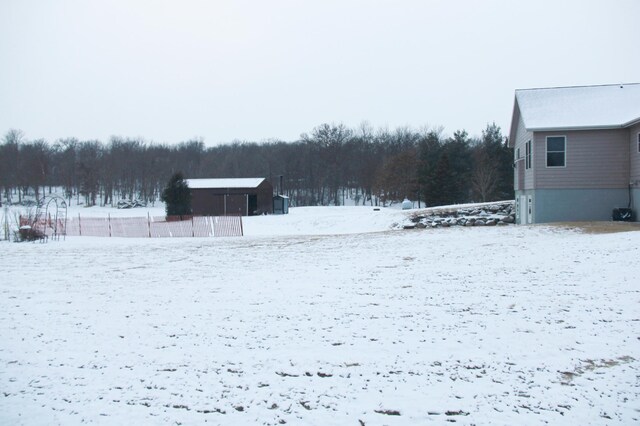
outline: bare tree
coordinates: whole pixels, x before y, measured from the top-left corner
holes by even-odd
[[[481,139],[473,148],[473,169],[471,181],[474,199],[478,199],[482,201],[486,201],[507,199],[513,197],[512,181],[512,170],[510,162],[512,157],[511,149],[507,147],[506,139],[501,135],[500,128],[494,123],[489,125],[483,130]]]
[[[97,198],[100,188],[100,181],[103,169],[102,167],[103,149],[102,144],[98,141],[88,141],[80,144],[78,152],[79,191],[80,194],[84,196],[86,206],[92,206],[96,205]]]
[[[73,138],[59,139],[53,149],[56,174],[54,182],[64,188],[65,196],[71,204],[71,199],[77,190],[77,160],[78,140]]]
[[[479,148],[474,154],[474,165],[471,182],[472,188],[475,195],[479,197],[479,201],[486,202],[494,199],[498,181],[496,166],[492,159],[485,149]]]
[[[0,151],[0,178],[4,189],[5,197],[9,203],[11,203],[13,190],[17,188],[19,201],[21,203],[21,191],[18,184],[19,151],[20,145],[24,139],[24,134],[21,130],[11,129],[4,136],[4,142]]]
[[[320,163],[322,168],[317,171],[320,184],[320,188],[323,193],[320,197],[322,204],[329,203],[336,205],[340,205],[339,189],[342,181],[342,168],[343,162],[342,151],[345,144],[352,136],[353,132],[343,124],[330,124],[324,123],[313,129],[311,135],[303,135],[303,139],[312,145]],[[327,198],[324,195],[324,189],[328,190]]]
[[[274,141],[254,142],[240,141],[206,148],[202,140],[193,139],[174,146],[158,145],[138,139],[112,137],[106,146],[98,141],[81,142],[72,138],[59,140],[52,148],[44,141],[27,141],[21,131],[10,130],[0,143],[0,188],[8,202],[16,192],[20,202],[26,188],[33,189],[39,198],[45,186],[63,186],[66,198],[83,195],[88,206],[95,204],[99,196],[104,204],[113,203],[116,198],[138,198],[148,202],[156,200],[170,176],[180,169],[188,178],[209,177],[267,177],[274,183],[282,174],[286,191],[294,205],[343,204],[347,195],[358,203],[377,203],[377,194],[388,200],[417,197],[431,204],[438,202],[463,202],[475,199],[506,199],[513,196],[511,185],[511,156],[498,127],[494,125],[486,127],[481,140],[475,143],[465,131],[459,131],[449,138],[442,137],[442,129],[415,131],[408,127],[373,129],[366,121],[354,130],[342,124],[323,123],[293,142]]]
[[[400,153],[393,156],[386,161],[379,175],[377,186],[381,199],[384,203],[388,202],[401,201],[406,198],[414,198],[417,194],[418,188],[417,169],[417,157],[415,148],[411,147]]]

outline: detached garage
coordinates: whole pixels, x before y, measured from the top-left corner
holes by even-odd
[[[247,216],[273,213],[273,186],[264,178],[240,178],[238,179],[187,179],[187,183],[191,191],[192,201],[191,200],[193,215],[221,216],[234,215]]]

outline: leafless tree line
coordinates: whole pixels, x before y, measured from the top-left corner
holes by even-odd
[[[191,140],[175,145],[150,143],[140,139],[113,137],[106,143],[95,140],[83,141],[73,138],[60,139],[52,143],[42,140],[28,140],[20,130],[11,130],[6,133],[0,146],[0,186],[4,203],[21,203],[25,194],[31,193],[40,198],[57,187],[63,189],[66,197],[88,205],[112,205],[122,199],[137,199],[149,203],[156,202],[169,177],[179,170],[188,178],[245,177],[266,177],[276,186],[283,175],[284,187],[278,189],[290,196],[294,205],[341,205],[347,195],[359,204],[398,201],[408,198],[432,205],[512,198],[512,155],[498,126],[488,125],[479,139],[470,138],[465,131],[456,131],[452,137],[444,137],[439,129],[414,130],[404,127],[393,130],[375,129],[365,123],[356,128],[325,123],[304,134],[297,141],[237,142],[207,148],[201,140]]]

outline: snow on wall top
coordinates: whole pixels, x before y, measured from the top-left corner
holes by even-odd
[[[257,188],[266,178],[243,178],[227,179],[221,178],[223,179],[186,179],[189,188],[194,189],[226,188]]]
[[[640,83],[626,84],[532,89],[516,90],[516,101],[527,130],[598,128],[625,127],[640,119]]]

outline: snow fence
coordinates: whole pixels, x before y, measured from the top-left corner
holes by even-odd
[[[226,237],[243,236],[242,218],[238,216],[225,216],[221,217],[209,216],[182,216],[112,217],[103,218],[95,217],[83,218],[79,216],[67,218],[64,222],[59,220],[56,226],[51,220],[40,220],[30,225],[50,237],[55,233],[60,236],[64,235],[69,236],[120,237],[149,238],[172,237]]]

